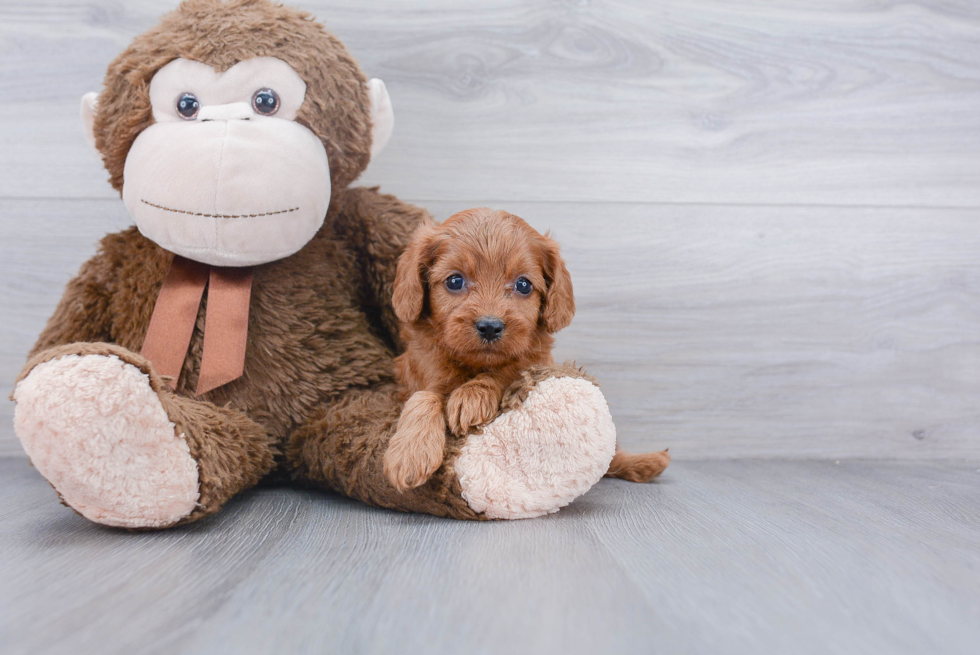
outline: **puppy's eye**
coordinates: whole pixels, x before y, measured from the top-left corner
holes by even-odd
[[[531,293],[533,289],[531,282],[525,277],[519,277],[515,283],[514,288],[516,292],[522,295],[527,295]]]
[[[176,110],[179,115],[186,120],[194,120],[198,114],[200,107],[200,103],[197,97],[190,93],[185,93],[178,97],[176,104]]]
[[[273,115],[278,111],[280,103],[278,94],[273,89],[265,88],[255,92],[252,101],[253,110],[259,114],[269,116]]]
[[[448,277],[445,282],[447,289],[454,291],[458,291],[462,289],[464,285],[465,281],[462,275],[457,274],[453,274]]]

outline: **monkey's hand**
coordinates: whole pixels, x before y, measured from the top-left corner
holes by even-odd
[[[495,381],[487,377],[478,376],[455,390],[449,397],[446,409],[446,416],[450,430],[457,436],[463,436],[475,427],[489,422],[499,414],[500,404],[502,397],[502,389]]]

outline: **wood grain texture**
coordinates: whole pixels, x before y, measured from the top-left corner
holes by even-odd
[[[528,203],[477,201],[468,204],[428,203],[440,220],[466,206],[490,205],[516,212],[542,231],[550,229],[561,244],[575,283],[578,312],[573,324],[558,335],[557,358],[578,360],[600,379],[624,445],[635,450],[670,448],[678,458],[790,457],[980,458],[980,231],[975,210],[618,204],[612,203]],[[129,224],[120,200],[0,200],[0,214],[10,218],[0,232],[0,302],[7,318],[0,323],[0,391],[4,398],[66,283],[103,233]],[[6,401],[0,407],[0,454],[21,453],[10,428],[12,404]]]
[[[262,489],[232,503],[223,514],[193,526],[157,533],[129,533],[94,526],[60,505],[44,480],[21,459],[0,459],[0,650],[5,654],[92,653],[497,653],[528,652],[565,655],[632,652],[703,653],[973,654],[980,637],[980,502],[977,464],[868,462],[680,462],[659,483],[642,486],[608,479],[555,516],[527,521],[476,524],[379,511],[327,493]]]
[[[296,2],[317,15],[347,43],[369,74],[387,80],[397,116],[393,141],[364,178],[407,198],[462,201],[477,197],[548,200],[978,206],[980,194],[980,5],[967,1],[930,0],[887,4],[874,0],[745,0],[616,1],[492,0],[475,4],[438,0],[405,3],[398,0]],[[77,104],[82,93],[99,88],[109,60],[176,1],[10,0],[0,5],[0,73],[9,92],[0,97],[0,144],[7,162],[0,177],[0,197],[112,197],[112,192],[81,136]]]

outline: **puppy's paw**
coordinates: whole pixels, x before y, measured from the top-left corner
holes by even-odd
[[[490,384],[480,381],[474,380],[456,389],[449,397],[446,408],[446,416],[450,430],[457,436],[463,436],[475,427],[489,422],[499,414],[501,395],[498,389]]]
[[[383,459],[385,475],[394,487],[401,492],[423,485],[441,465],[443,458],[443,444],[437,444],[431,440],[418,440],[413,436],[407,436],[396,432]]]
[[[418,392],[412,396],[406,404],[383,458],[383,466],[386,477],[397,490],[402,492],[423,485],[442,464],[446,437],[445,432],[446,428],[439,396],[425,392]]]

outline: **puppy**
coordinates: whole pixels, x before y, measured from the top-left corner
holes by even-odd
[[[453,215],[440,226],[421,225],[398,262],[393,293],[393,308],[402,324],[401,335],[407,350],[395,360],[395,371],[406,403],[384,457],[384,471],[391,484],[403,491],[424,484],[443,462],[447,428],[459,437],[497,417],[504,391],[532,365],[552,365],[553,334],[571,323],[575,310],[571,278],[555,241],[534,231],[523,219],[503,211],[472,209]],[[644,482],[661,473],[670,460],[666,452],[634,456],[617,449],[608,475]]]

